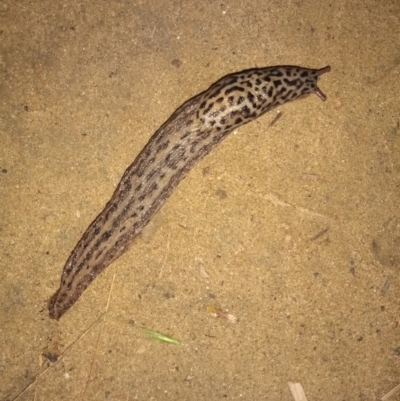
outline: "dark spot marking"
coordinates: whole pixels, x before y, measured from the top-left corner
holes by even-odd
[[[242,107],[242,112],[246,117],[250,114],[250,110],[248,106],[246,105]]]
[[[100,241],[102,242],[106,241],[111,237],[112,233],[112,231],[106,231],[106,233],[105,231],[101,237]],[[90,254],[89,252],[88,256]]]
[[[234,86],[230,88],[229,88],[225,91],[225,95],[228,95],[235,91],[237,91],[242,92],[246,90],[243,87],[239,86]]]
[[[167,140],[167,141],[159,145],[156,150],[156,154],[160,152],[160,151],[165,149],[167,148],[169,144],[169,140]]]
[[[237,82],[239,77],[236,75],[230,75],[232,76],[228,76],[226,79],[227,82],[225,83],[230,85]]]
[[[293,90],[290,90],[283,96],[284,100],[285,100],[291,97],[293,93]]]
[[[273,84],[275,87],[276,88],[282,85],[282,81],[280,80],[275,80],[274,79]]]
[[[218,90],[217,90],[213,93],[208,96],[209,99],[216,98],[214,97],[220,96],[218,95],[222,92],[221,91],[219,87]]]
[[[149,174],[147,175],[146,180],[146,181],[150,181],[155,175],[158,171],[160,169],[156,168],[152,170],[151,170]],[[143,196],[142,194],[141,197]],[[140,200],[140,197],[139,198]]]
[[[212,108],[214,104],[212,101],[207,108],[207,110],[206,108],[203,112],[203,115],[207,114]]]
[[[254,101],[254,96],[250,91],[247,96],[247,97],[249,101],[253,106],[253,107],[255,106]]]
[[[289,80],[291,79],[284,78],[284,80],[283,80],[285,84],[289,86],[293,86],[297,87],[301,86],[301,81],[299,79],[295,79]]]
[[[151,193],[157,190],[158,188],[158,184],[155,182],[154,182],[149,189],[148,192]]]
[[[197,144],[198,144],[198,141],[193,141],[191,145],[190,152],[193,153],[195,152]]]

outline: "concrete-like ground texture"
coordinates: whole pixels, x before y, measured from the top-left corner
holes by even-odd
[[[27,1],[0,1],[0,284],[0,400],[294,400],[287,382],[300,382],[309,401],[379,400],[400,384],[400,96],[400,1],[389,1],[235,1]],[[331,66],[331,72],[320,77],[319,86],[328,98],[324,103],[315,95],[283,105],[233,132],[188,174],[159,212],[123,256],[106,269],[58,322],[48,317],[47,301],[58,287],[64,263],[87,227],[109,200],[122,175],[158,127],[182,104],[224,75],[249,68],[288,64],[312,68]],[[179,339],[180,346],[155,340],[142,327]],[[385,399],[399,401],[399,392]],[[283,115],[271,125],[279,111]]]

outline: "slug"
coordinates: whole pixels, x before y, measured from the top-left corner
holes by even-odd
[[[223,77],[203,92],[185,102],[170,117],[155,133],[123,175],[112,197],[103,210],[90,225],[68,258],[62,273],[60,286],[49,302],[49,316],[57,320],[74,304],[89,285],[105,268],[125,252],[133,240],[162,206],[175,188],[193,166],[203,158],[234,129],[259,117],[271,109],[289,101],[314,93],[324,101],[326,97],[317,85],[318,76],[330,71],[330,66],[320,69],[310,69],[294,66],[276,66],[264,68],[250,69]]]

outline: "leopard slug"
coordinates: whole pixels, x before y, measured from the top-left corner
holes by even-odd
[[[51,318],[58,319],[74,304],[89,285],[106,267],[125,252],[130,244],[162,206],[175,188],[193,166],[206,155],[233,130],[255,119],[275,107],[313,92],[325,101],[326,97],[317,85],[318,76],[330,71],[330,66],[320,69],[310,69],[293,66],[276,66],[267,68],[251,69],[225,76],[201,93],[185,102],[170,117],[155,133],[123,175],[112,197],[103,210],[90,225],[68,258],[62,274],[60,287],[49,301],[49,313]]]

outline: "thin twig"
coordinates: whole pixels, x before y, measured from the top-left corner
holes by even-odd
[[[292,382],[288,382],[288,385],[290,389],[292,395],[295,401],[307,401],[307,397],[306,396],[303,388],[301,384],[299,383]]]
[[[280,111],[279,110],[275,117],[271,122],[269,125],[272,126],[282,117],[283,113]]]
[[[386,401],[387,400],[392,396],[398,392],[400,391],[400,384],[399,384],[381,398],[382,401]]]
[[[57,361],[56,361],[49,366],[42,372],[35,376],[34,380],[21,391],[12,401],[17,401],[21,395],[22,395],[34,384],[44,375],[52,368],[57,365],[73,346],[85,336],[100,319],[104,316],[106,312],[105,312],[99,316],[78,338],[70,344],[58,358]]]
[[[91,376],[93,369],[94,363],[96,359],[97,353],[99,347],[100,339],[101,339],[105,324],[106,313],[107,313],[109,308],[114,281],[115,281],[116,273],[114,273],[113,279],[111,284],[107,302],[105,311],[102,316],[103,316],[103,320],[100,332],[98,338],[95,351],[93,357],[86,383],[81,396],[81,400],[84,400],[89,386]]]

